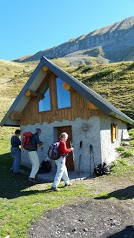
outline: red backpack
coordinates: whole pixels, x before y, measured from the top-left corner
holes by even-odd
[[[30,145],[30,140],[33,135],[31,132],[24,132],[23,134],[22,143],[22,147],[27,150],[29,149]]]

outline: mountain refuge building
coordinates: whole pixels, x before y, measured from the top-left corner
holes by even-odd
[[[74,148],[74,154],[70,153],[67,158],[66,163],[68,170],[78,172],[88,172],[93,171],[94,166],[104,162],[110,163],[117,158],[116,148],[119,147],[122,141],[123,140],[128,138],[128,132],[127,130],[129,125],[134,123],[134,121],[115,107],[109,103],[101,96],[72,76],[43,56],[40,62],[6,114],[0,124],[2,126],[20,126],[21,132],[22,134],[29,131],[34,133],[36,128],[42,128],[41,140],[45,143],[43,149],[39,148],[38,150],[40,162],[47,157],[47,151],[51,143],[58,141],[59,135],[63,132],[67,132],[69,136],[67,143],[68,148],[72,142]],[[22,149],[21,156],[22,154],[22,164],[30,166],[30,160],[29,162],[27,151]],[[55,164],[53,160],[52,165],[52,169],[55,170]]]

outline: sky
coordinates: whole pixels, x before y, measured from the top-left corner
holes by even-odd
[[[134,0],[0,0],[0,59],[10,60],[31,54],[35,54],[36,52],[50,48],[61,44],[71,39],[93,31],[106,26],[122,20],[128,17],[134,16]]]

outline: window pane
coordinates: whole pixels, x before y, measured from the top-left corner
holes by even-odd
[[[50,92],[49,87],[46,92],[44,94],[44,99],[39,101],[39,112],[41,112],[51,110],[50,101]]]
[[[64,84],[64,80],[63,82],[60,78],[56,78],[57,91],[58,105],[59,110],[60,108],[64,108],[71,107],[70,96],[70,92],[64,89],[62,86]]]

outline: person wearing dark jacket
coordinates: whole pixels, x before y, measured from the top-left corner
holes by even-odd
[[[19,137],[21,133],[21,132],[18,128],[15,132],[15,136],[14,134],[11,138],[11,153],[13,160],[12,171],[14,174],[18,174],[19,172],[19,170],[21,162],[21,151],[19,147],[20,144],[21,146],[21,142],[19,138]]]
[[[67,170],[66,165],[66,158],[67,154],[74,150],[73,147],[69,148],[66,147],[66,142],[68,138],[68,134],[65,132],[64,132],[60,135],[60,139],[59,150],[60,158],[57,160],[55,162],[57,166],[57,171],[55,176],[54,181],[52,185],[52,189],[55,191],[57,191],[59,190],[58,187],[59,184],[61,180],[62,178],[65,184],[65,186],[70,186],[70,183]]]
[[[43,144],[44,143],[40,141],[39,137],[41,133],[41,129],[39,128],[38,128],[35,130],[35,134],[31,137],[30,142],[30,148],[28,152],[29,158],[32,165],[31,174],[30,172],[29,181],[35,183],[38,181],[35,178],[36,175],[39,169],[40,163],[39,164],[39,159],[37,151],[38,147],[42,146]]]

